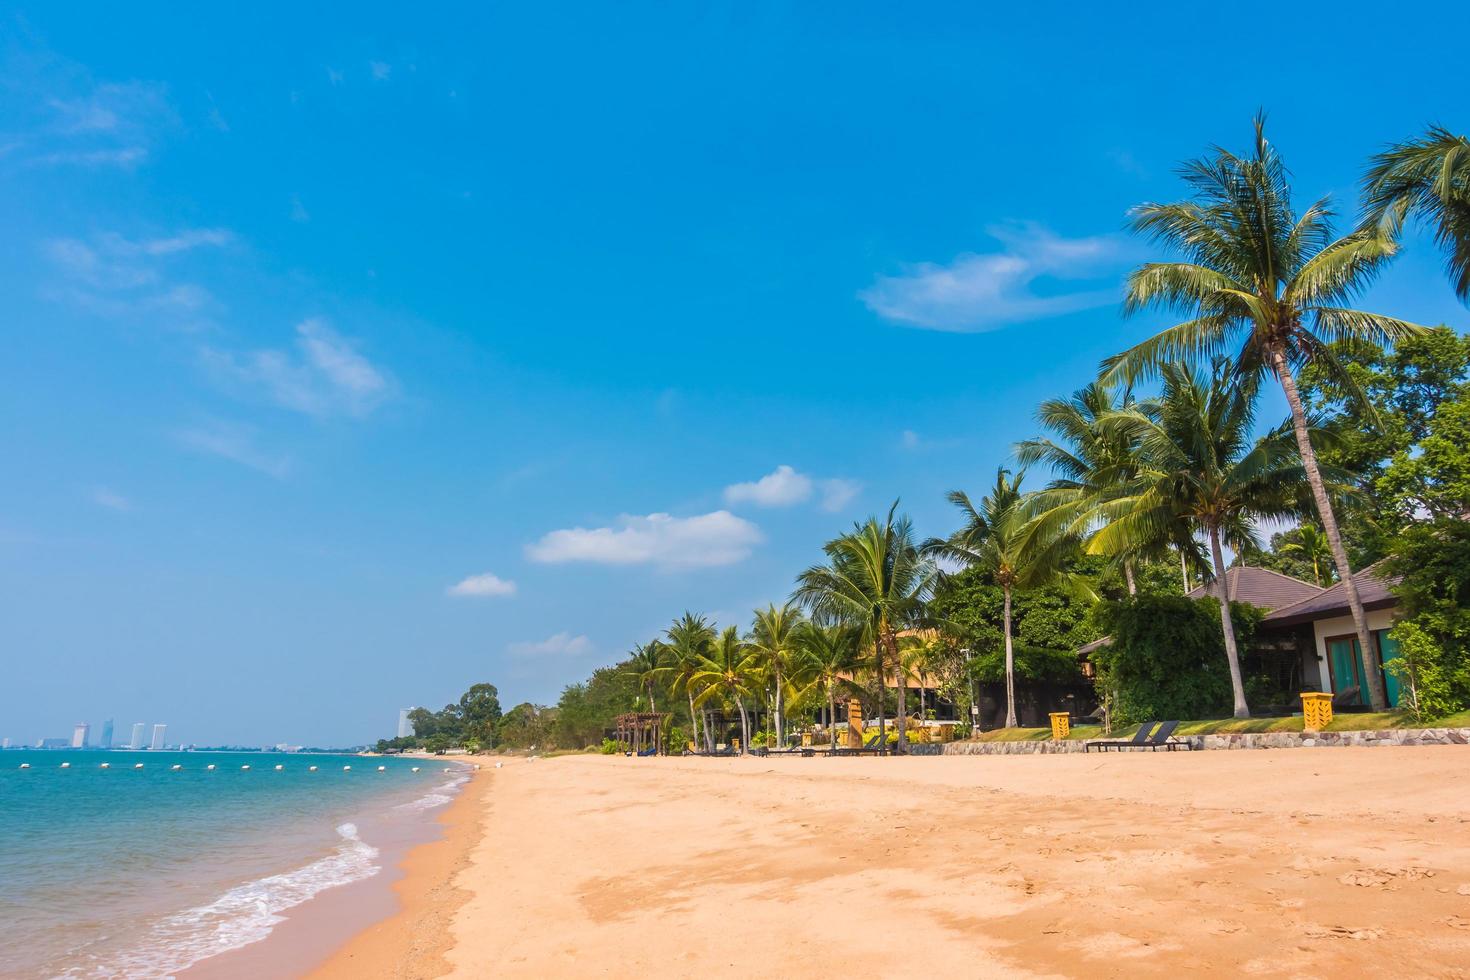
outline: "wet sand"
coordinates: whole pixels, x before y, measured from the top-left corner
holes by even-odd
[[[483,775],[452,809],[450,837],[434,863],[412,856],[401,890],[404,911],[343,949],[319,977],[792,975],[836,971],[879,975],[941,970],[967,976],[1353,975],[1369,972],[1454,977],[1470,976],[1470,747],[1444,746],[1185,753],[881,759],[634,759],[582,755],[513,763]]]

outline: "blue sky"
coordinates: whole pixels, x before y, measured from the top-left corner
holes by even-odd
[[[1426,21],[1447,37],[1470,29],[1470,10],[1448,2],[1401,23],[1348,7],[1233,7],[1230,22],[1182,7],[981,9],[973,5],[743,4],[358,6],[350,16],[306,9],[10,5],[0,21],[0,332],[0,420],[7,445],[0,494],[0,733],[18,740],[65,734],[77,720],[162,721],[183,741],[350,743],[389,734],[399,706],[443,703],[477,680],[496,682],[504,702],[545,701],[689,608],[743,623],[754,605],[782,599],[823,540],[900,495],[924,535],[950,529],[946,489],[982,487],[1017,439],[1034,434],[1032,406],[1085,384],[1100,360],[1164,323],[1117,317],[1119,277],[1148,251],[1122,233],[1128,207],[1181,193],[1171,167],[1216,142],[1243,148],[1259,105],[1305,196],[1329,193],[1350,213],[1362,160],[1433,121],[1464,129],[1463,76],[1451,59],[1421,56]],[[1417,238],[1362,305],[1425,322],[1466,323],[1428,243]],[[1233,31],[1259,19],[1273,43],[1243,42]]]

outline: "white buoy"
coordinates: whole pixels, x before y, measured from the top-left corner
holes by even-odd
[[[178,771],[183,768],[181,764],[175,764],[171,766],[171,771]]]
[[[352,767],[350,765],[346,765],[342,767],[344,772],[350,771]]]
[[[105,763],[101,763],[99,768],[104,769],[110,769],[110,763],[103,762]]]
[[[319,766],[313,765],[308,768],[308,772],[314,772],[318,771]]]
[[[141,763],[137,763],[132,767],[136,770],[144,768],[144,764],[140,762]]]
[[[21,763],[19,767],[21,769],[28,769],[32,766],[28,763]]]
[[[381,766],[381,765],[377,767],[377,772],[382,772],[386,771],[386,766]]]
[[[449,773],[451,772],[451,768],[447,767],[443,769],[444,774],[445,773]]]
[[[210,764],[206,767],[208,771],[212,771],[216,769],[216,764]]]
[[[495,764],[495,769],[499,769],[503,767],[503,763],[498,761]]]
[[[241,771],[247,771],[251,769],[251,767],[249,764],[241,765]]]
[[[274,766],[274,771],[283,771],[284,765],[278,764]]]
[[[416,767],[411,767],[411,772],[412,772],[416,773],[420,771],[420,767],[414,766]]]
[[[60,764],[60,768],[65,769],[70,768],[71,764],[70,762],[64,762]]]

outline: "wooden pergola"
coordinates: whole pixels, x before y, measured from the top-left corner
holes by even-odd
[[[663,728],[665,719],[671,717],[669,712],[631,712],[615,716],[615,738],[623,751],[637,754],[652,750],[654,754],[663,754],[667,751],[663,743]]]

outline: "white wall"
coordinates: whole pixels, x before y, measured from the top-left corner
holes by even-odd
[[[1323,690],[1332,693],[1336,693],[1332,686],[1331,674],[1328,664],[1326,638],[1355,634],[1355,627],[1350,614],[1340,617],[1313,622],[1314,636],[1321,685]],[[1396,609],[1367,610],[1366,616],[1369,632],[1389,628],[1396,617]]]

